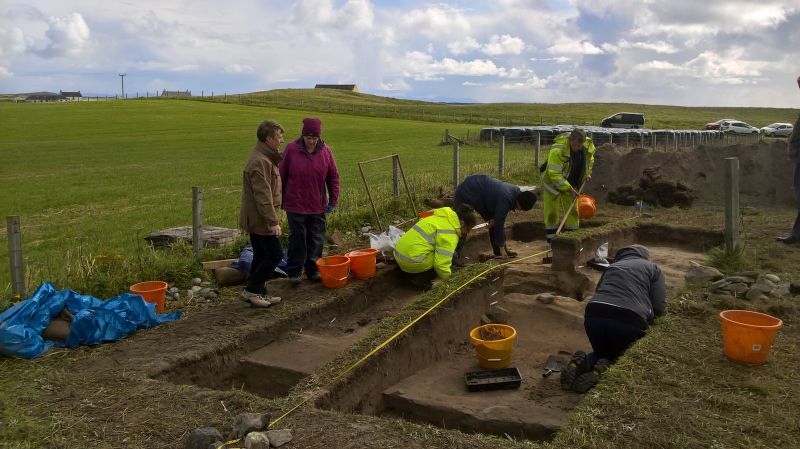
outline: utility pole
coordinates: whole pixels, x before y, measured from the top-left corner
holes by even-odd
[[[128,75],[126,74],[119,74],[119,75],[121,78],[121,87],[122,93],[121,98],[123,99],[125,98],[124,87],[124,77]]]

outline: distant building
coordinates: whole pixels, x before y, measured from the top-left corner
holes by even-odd
[[[65,97],[68,100],[78,100],[83,97],[82,96],[80,91],[75,92],[69,91],[60,91],[61,96]]]
[[[38,92],[36,93],[32,93],[26,96],[25,99],[26,102],[50,102],[67,101],[67,98],[66,98],[60,94],[49,92]]]
[[[314,89],[330,89],[343,90],[355,92],[359,92],[357,85],[353,84],[316,84]]]
[[[191,91],[188,90],[184,91],[168,91],[164,89],[161,94],[162,97],[190,97],[192,96]]]

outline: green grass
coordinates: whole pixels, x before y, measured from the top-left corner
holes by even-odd
[[[303,117],[316,114],[323,119],[325,140],[332,146],[342,178],[341,204],[330,218],[331,226],[351,230],[366,222],[374,223],[356,162],[398,152],[419,209],[422,197],[450,185],[452,176],[452,147],[439,145],[445,126],[464,134],[467,126],[362,117],[193,101],[146,100],[40,104],[0,104],[0,154],[4,162],[0,167],[0,209],[6,215],[21,216],[23,247],[29,291],[44,279],[60,283],[59,287],[84,286],[66,274],[69,251],[91,258],[99,254],[131,257],[144,236],[159,229],[191,224],[191,188],[198,185],[204,189],[205,224],[236,228],[241,188],[241,169],[255,141],[255,129],[261,120],[274,117],[286,127],[287,140],[298,137]],[[403,196],[398,202],[391,199],[391,160],[364,167],[375,199],[386,214],[384,222],[413,215]],[[531,146],[507,147],[508,180],[529,184],[535,182]],[[497,151],[485,146],[464,146],[461,153],[462,176],[478,171],[497,172]],[[0,291],[8,294],[10,274],[5,269],[0,271]],[[0,260],[7,260],[7,240],[5,228],[0,237]],[[106,292],[91,290],[83,292],[97,294]]]
[[[561,104],[521,103],[460,104],[442,103],[432,103],[410,100],[403,100],[358,93],[326,89],[280,89],[242,95],[206,97],[207,101],[224,101],[296,109],[308,108],[311,104],[315,110],[365,116],[372,116],[454,123],[471,123],[486,126],[501,126],[547,124],[565,124],[598,125],[603,118],[622,111],[644,112],[647,128],[703,129],[706,123],[723,118],[735,118],[760,127],[776,122],[788,122],[793,123],[800,111],[796,109],[727,107],[689,107],[619,103],[565,103]]]

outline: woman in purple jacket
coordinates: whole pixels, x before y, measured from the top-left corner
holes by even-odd
[[[286,146],[279,168],[283,186],[283,196],[282,207],[286,211],[290,230],[286,271],[292,283],[300,284],[303,268],[308,279],[317,281],[321,278],[315,262],[321,257],[325,238],[326,222],[326,214],[330,213],[337,204],[339,193],[339,175],[331,150],[321,138],[321,121],[317,118],[304,118],[301,138],[291,142]]]

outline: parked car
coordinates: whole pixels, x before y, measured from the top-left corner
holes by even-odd
[[[735,119],[721,119],[714,122],[707,123],[705,126],[706,131],[707,130],[719,130],[723,122],[728,122],[739,121]]]
[[[787,137],[791,135],[793,130],[793,125],[789,123],[774,123],[761,128],[761,132],[766,136],[778,136]]]
[[[632,128],[636,129],[640,128],[644,128],[644,117],[642,113],[621,112],[605,118],[600,123],[600,127],[619,128]]]
[[[728,122],[723,122],[720,127],[720,131],[727,133],[734,134],[758,134],[760,130],[744,122],[738,121],[732,121]]]

